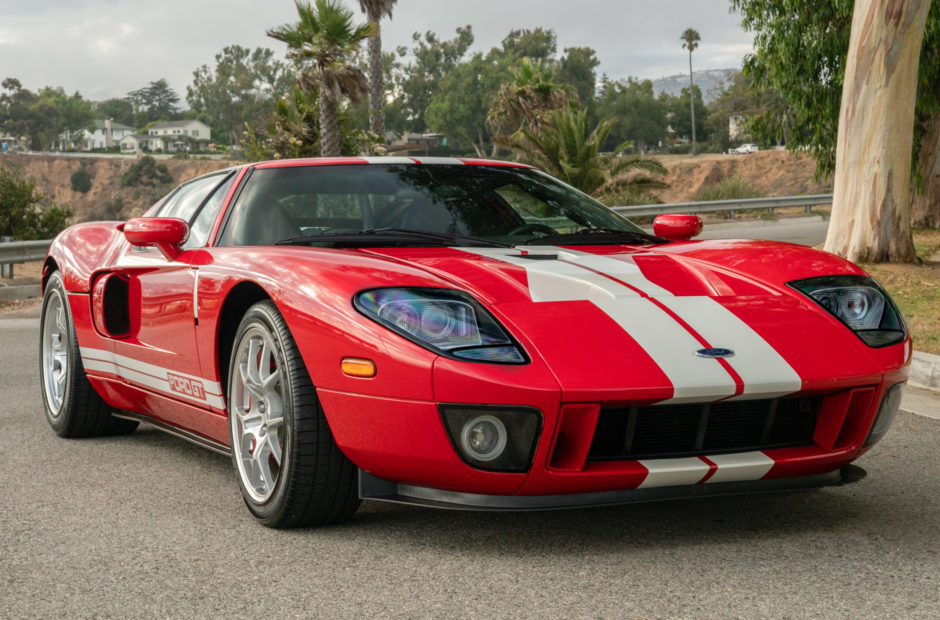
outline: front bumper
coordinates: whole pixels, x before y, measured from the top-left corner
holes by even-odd
[[[513,496],[464,493],[393,482],[376,477],[364,471],[359,470],[359,494],[360,498],[446,509],[485,511],[517,511],[598,507],[668,500],[793,491],[828,486],[839,486],[861,480],[867,473],[861,468],[851,464],[839,470],[822,474],[776,479],[688,485],[595,492],[531,496]]]

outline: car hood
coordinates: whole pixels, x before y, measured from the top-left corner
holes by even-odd
[[[609,246],[493,248],[399,248],[368,251],[388,259],[417,267],[472,293],[491,308],[530,353],[546,361],[570,400],[606,398],[615,401],[628,391],[632,400],[683,402],[732,398],[763,398],[816,389],[831,390],[848,378],[870,377],[877,384],[882,367],[855,335],[817,305],[785,286],[791,280],[827,274],[863,274],[857,267],[832,255],[800,246],[770,242],[714,241],[647,246]]]

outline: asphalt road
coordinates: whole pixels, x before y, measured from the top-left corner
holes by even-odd
[[[238,495],[229,460],[146,427],[123,439],[63,440],[53,435],[42,414],[37,373],[37,310],[0,317],[0,403],[3,474],[0,478],[0,617],[298,617],[302,616],[719,618],[940,617],[940,421],[903,413],[886,440],[858,462],[870,472],[865,481],[845,487],[789,494],[686,501],[601,509],[535,513],[458,513],[366,502],[353,523],[339,527],[283,532],[254,524]]]

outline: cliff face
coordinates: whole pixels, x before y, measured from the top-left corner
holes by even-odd
[[[24,175],[36,179],[39,188],[57,203],[71,206],[73,213],[72,223],[98,219],[112,207],[122,206],[118,219],[131,217],[142,214],[150,205],[166,193],[165,188],[154,190],[144,187],[120,188],[121,175],[138,160],[119,157],[82,157],[3,155],[0,159],[0,164],[12,163],[20,168]],[[231,166],[234,162],[211,160],[158,160],[158,163],[166,165],[173,179],[173,187],[186,180],[209,172]],[[92,176],[91,190],[84,194],[71,190],[71,175],[83,165]]]

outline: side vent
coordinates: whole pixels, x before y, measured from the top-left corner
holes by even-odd
[[[112,273],[102,276],[96,281],[93,293],[93,311],[95,326],[102,335],[114,338],[126,337],[130,334],[129,287],[128,280],[117,274]]]

